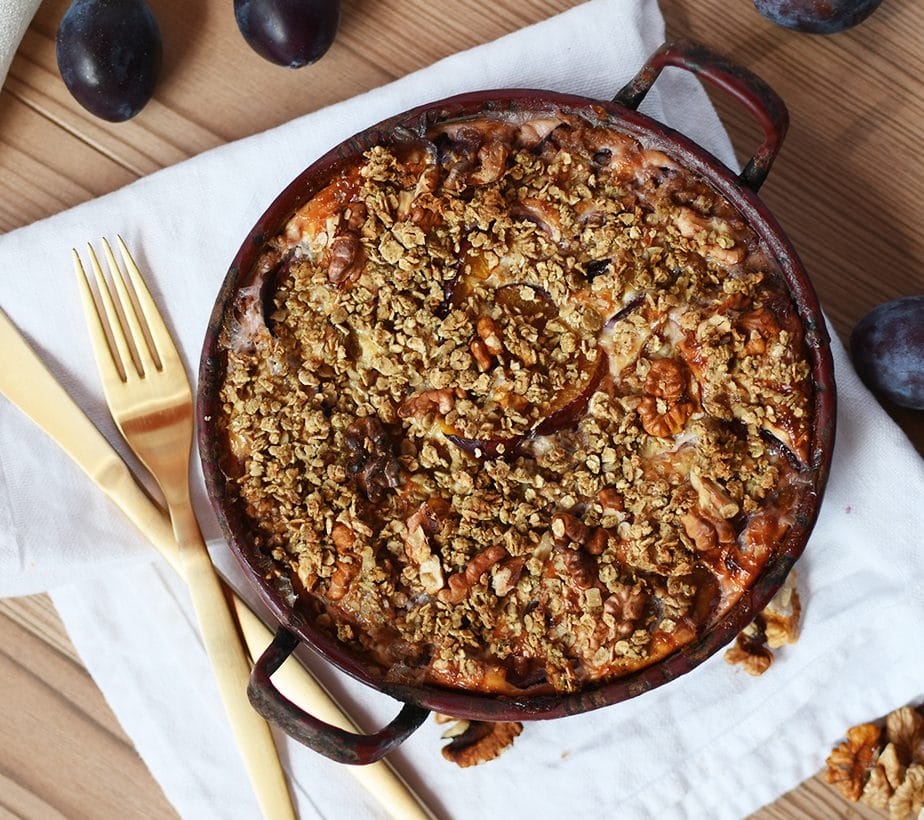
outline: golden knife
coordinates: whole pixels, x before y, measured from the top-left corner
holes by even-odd
[[[146,537],[177,572],[181,573],[180,557],[169,518],[145,493],[124,461],[48,370],[0,308],[0,392],[55,441]],[[295,660],[289,660],[274,674],[274,682],[284,694],[323,721],[352,732],[359,731],[355,724],[311,674]],[[367,766],[346,767],[394,818],[434,818],[420,799],[384,760]],[[252,659],[257,658],[273,639],[273,633],[232,590],[227,590]]]

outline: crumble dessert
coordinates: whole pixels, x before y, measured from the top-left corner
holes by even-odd
[[[503,694],[570,692],[640,669],[689,643],[718,620],[751,584],[788,531],[810,481],[804,476],[812,430],[811,372],[798,314],[771,256],[732,205],[694,173],[611,126],[556,109],[543,116],[494,115],[439,123],[423,134],[404,133],[343,164],[268,243],[225,325],[221,429],[232,457],[225,470],[259,548],[324,630],[385,671],[385,680]]]

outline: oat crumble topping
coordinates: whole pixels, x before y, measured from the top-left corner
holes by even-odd
[[[498,117],[443,123],[402,143],[371,148],[297,211],[265,251],[226,328],[222,426],[236,461],[231,475],[258,544],[336,638],[387,669],[390,680],[505,693],[575,690],[644,667],[694,639],[729,607],[751,583],[789,527],[806,482],[801,479],[811,433],[811,381],[801,326],[781,277],[751,230],[727,201],[691,172],[618,131],[560,111],[524,122]]]

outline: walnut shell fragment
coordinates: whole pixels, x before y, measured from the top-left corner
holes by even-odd
[[[500,755],[523,730],[522,722],[459,721],[468,725],[460,734],[452,736],[451,742],[442,748],[442,753],[445,758],[461,767],[473,766],[492,760]],[[450,729],[443,737],[453,735]]]

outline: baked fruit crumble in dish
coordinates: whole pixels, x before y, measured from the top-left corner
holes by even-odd
[[[297,210],[266,244],[248,285],[238,291],[219,341],[226,356],[215,423],[228,456],[223,468],[255,544],[319,629],[382,671],[384,681],[514,696],[574,692],[643,669],[695,640],[719,620],[750,586],[790,529],[807,492],[814,405],[811,363],[796,307],[772,255],[732,205],[694,172],[601,120],[552,108],[540,115],[490,114],[440,123],[358,154]]]

